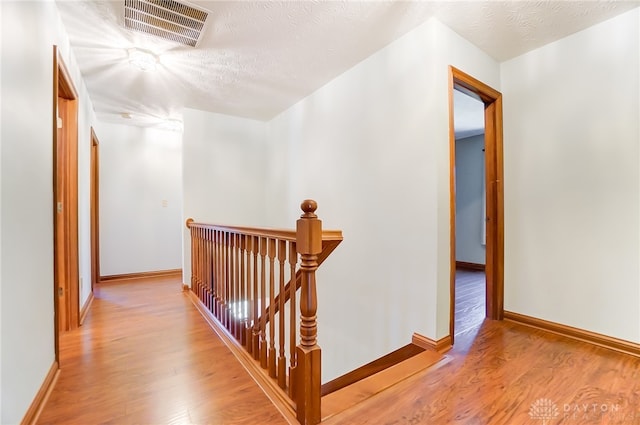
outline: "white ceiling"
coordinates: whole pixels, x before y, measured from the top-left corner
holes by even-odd
[[[105,121],[151,126],[167,118],[180,118],[183,107],[265,120],[270,119],[370,55],[433,16],[500,62],[563,37],[640,5],[640,0],[596,1],[307,1],[193,1],[189,3],[212,12],[201,43],[195,48],[175,44],[126,30],[122,25],[124,1],[57,0],[63,22],[69,34],[71,45],[86,83],[98,117]],[[144,48],[160,55],[161,65],[156,71],[144,72],[130,67],[126,50],[133,47]],[[122,119],[122,113],[131,113],[132,119]]]

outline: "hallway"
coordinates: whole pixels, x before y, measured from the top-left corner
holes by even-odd
[[[84,326],[63,336],[61,347],[62,373],[40,418],[39,424],[149,424],[271,425],[287,423],[180,290],[178,279],[148,279],[98,285],[96,297]],[[640,359],[512,323],[486,320],[481,326],[458,335],[455,347],[447,353],[450,360],[444,364],[421,372],[356,406],[325,421],[325,425],[457,424],[482,425],[540,424],[542,416],[531,416],[531,407],[542,399],[552,403],[558,413],[549,424],[575,425],[602,424],[640,425]]]
[[[205,424],[286,424],[284,420],[269,400],[180,290],[179,279],[164,279],[133,280],[97,285],[94,302],[83,326],[61,337],[61,372],[60,377],[39,420],[40,424]]]

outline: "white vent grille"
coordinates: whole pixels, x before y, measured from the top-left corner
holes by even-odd
[[[199,41],[203,31],[208,12],[171,0],[125,0],[124,7],[124,23],[126,28],[163,38],[175,42],[195,47]]]

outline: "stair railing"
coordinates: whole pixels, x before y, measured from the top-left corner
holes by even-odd
[[[246,350],[260,367],[288,396],[299,422],[304,425],[319,424],[321,417],[321,350],[317,343],[317,320],[316,270],[342,240],[342,231],[322,230],[322,224],[315,213],[318,204],[312,200],[306,200],[300,205],[303,213],[297,221],[295,230],[267,229],[197,223],[190,219],[186,221],[191,234],[191,263],[192,267],[191,290],[211,313],[219,324]]]

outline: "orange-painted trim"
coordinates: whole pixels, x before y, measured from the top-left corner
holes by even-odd
[[[323,397],[334,392],[360,381],[402,362],[412,357],[425,351],[424,347],[411,343],[349,372],[330,381],[325,383],[321,387],[321,394]]]
[[[418,346],[427,350],[436,351],[442,354],[452,348],[452,339],[450,335],[448,335],[438,340],[437,341],[417,333],[414,333],[412,337],[412,343]]]
[[[468,262],[456,261],[456,268],[459,268],[468,270],[481,271],[485,271],[485,265],[483,264],[474,263]]]
[[[640,344],[585,330],[529,316],[508,311],[504,311],[504,319],[520,324],[549,332],[566,337],[588,343],[619,352],[635,356],[640,358]]]
[[[91,154],[90,163],[90,205],[91,227],[91,285],[92,291],[95,284],[99,282],[100,273],[99,232],[99,152],[99,141],[92,126],[90,141],[91,145],[90,150]]]
[[[28,409],[20,424],[23,425],[31,425],[36,424],[43,409],[47,402],[59,376],[60,371],[59,366],[57,361],[54,361],[41,386]]]
[[[92,291],[81,309],[80,314],[80,324],[81,326],[84,322],[92,304],[94,300],[94,295]]]
[[[487,235],[485,271],[486,275],[486,317],[495,320],[503,319],[504,287],[504,224],[503,161],[502,100],[501,93],[454,67],[449,66],[449,122],[450,152],[450,321],[449,328],[451,336],[455,335],[455,269],[456,265],[455,252],[456,231],[455,226],[456,211],[455,200],[455,145],[453,91],[456,87],[464,91],[479,96],[485,105],[485,154]]]
[[[448,90],[449,112],[449,177],[450,199],[450,255],[450,311],[449,334],[455,336],[455,301],[456,297],[455,284],[456,271],[455,267],[456,259],[456,207],[455,170],[456,148],[455,137],[454,114],[454,82],[455,78],[452,67],[449,67],[449,83]],[[454,344],[454,337],[450,342]]]
[[[161,277],[166,277],[181,276],[182,272],[182,269],[172,269],[166,270],[144,272],[124,274],[113,275],[101,276],[99,282],[102,283],[121,280],[127,280],[148,278]]]

